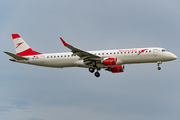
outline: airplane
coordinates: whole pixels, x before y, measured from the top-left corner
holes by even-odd
[[[51,67],[57,68],[74,67],[79,67],[88,68],[90,73],[95,73],[93,74],[97,77],[101,77],[100,76],[99,70],[104,69],[110,72],[115,73],[119,73],[124,72],[124,64],[130,64],[149,63],[157,63],[158,69],[159,70],[161,70],[160,64],[163,62],[171,61],[177,59],[177,56],[163,48],[158,47],[144,48],[122,49],[109,50],[91,51],[85,51],[68,44],[60,37],[60,39],[65,47],[69,48],[72,52],[58,53],[42,54],[42,53],[32,50],[28,45],[21,37],[19,34],[12,34],[12,38],[15,46],[16,54],[15,54],[8,52],[3,52],[12,57],[10,61],[21,63],[29,64],[38,66]]]

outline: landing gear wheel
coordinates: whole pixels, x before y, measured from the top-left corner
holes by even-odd
[[[99,72],[95,72],[95,76],[98,77],[100,76],[100,73]]]
[[[92,74],[94,72],[94,68],[92,67],[90,67],[89,70]]]
[[[158,67],[158,70],[161,70],[161,67]]]
[[[157,63],[158,68],[156,69],[161,70],[160,64],[163,64],[161,63],[163,62],[159,61]]]

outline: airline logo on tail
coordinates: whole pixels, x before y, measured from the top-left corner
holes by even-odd
[[[20,42],[22,43],[18,43],[16,48],[18,48],[20,45],[24,43],[25,42]]]

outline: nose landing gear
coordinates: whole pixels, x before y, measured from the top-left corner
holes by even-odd
[[[161,70],[160,64],[163,64],[161,63],[163,62],[159,61],[157,63],[158,68],[156,69]]]

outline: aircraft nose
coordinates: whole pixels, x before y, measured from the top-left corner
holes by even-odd
[[[174,60],[177,59],[177,56],[173,54],[171,55]]]

